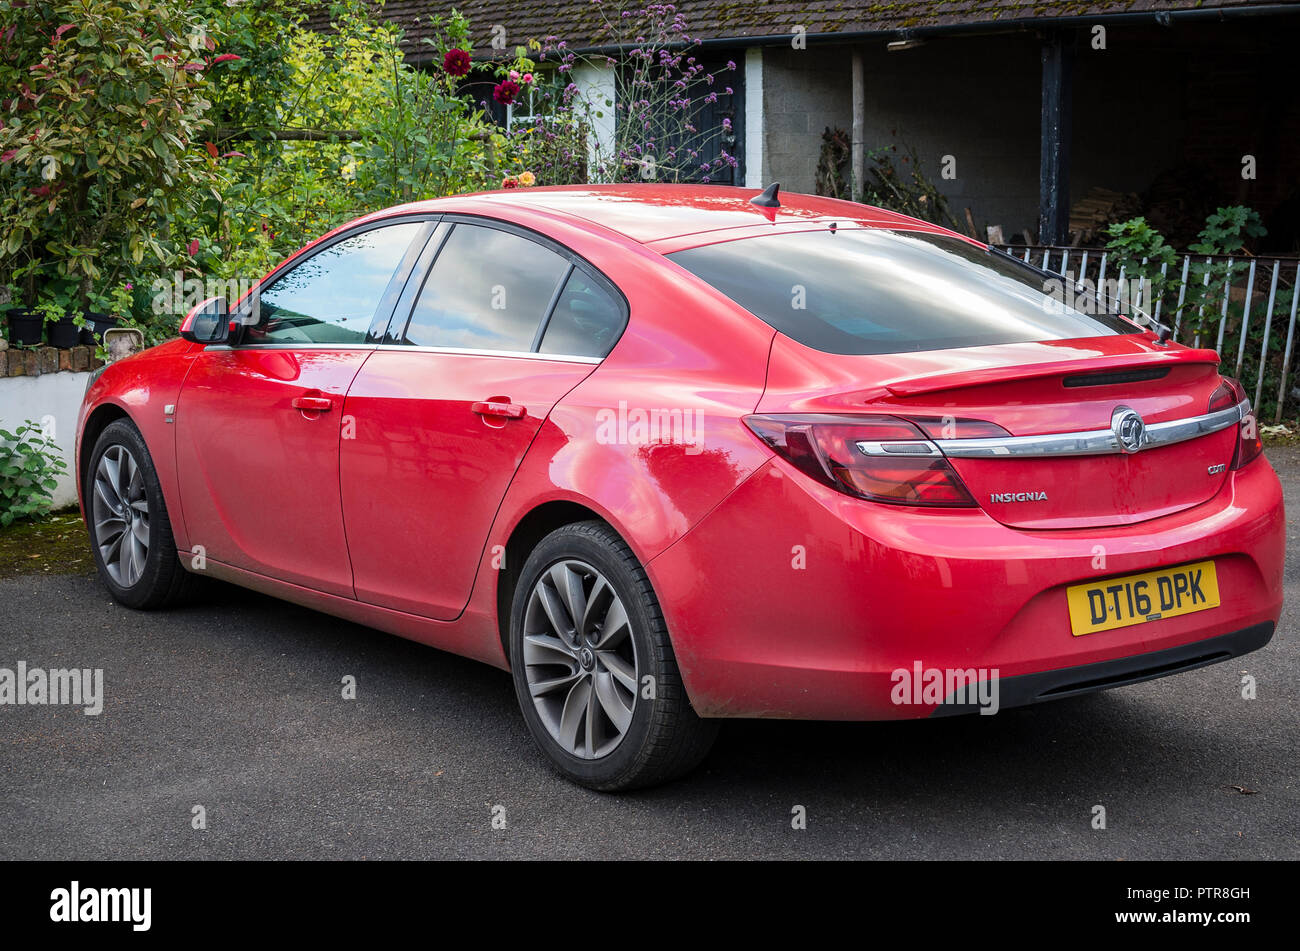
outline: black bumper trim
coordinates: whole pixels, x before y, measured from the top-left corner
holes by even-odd
[[[998,709],[1015,707],[1133,684],[1210,665],[1257,650],[1270,642],[1275,630],[1274,622],[1264,622],[1228,634],[1167,649],[1096,663],[998,679]],[[937,706],[931,716],[947,716],[979,712],[980,704],[951,700]]]

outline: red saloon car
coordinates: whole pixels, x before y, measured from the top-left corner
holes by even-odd
[[[82,505],[100,574],[115,599],[134,608],[157,608],[177,598],[199,572],[510,670],[527,727],[549,761],[571,780],[605,791],[643,786],[682,774],[705,757],[721,717],[890,719],[1009,707],[1152,679],[1236,656],[1267,644],[1281,612],[1284,541],[1283,499],[1242,386],[1220,375],[1214,351],[1186,348],[1137,323],[1051,292],[1052,276],[950,231],[876,208],[825,198],[719,187],[642,185],[541,188],[455,197],[391,208],[338,228],[283,263],[241,302],[206,301],[187,316],[179,339],[106,367],[86,391],[76,455]]]

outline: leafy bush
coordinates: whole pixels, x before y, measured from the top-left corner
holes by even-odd
[[[624,47],[627,51],[621,63],[606,55],[578,55],[555,35],[538,42],[539,60],[554,64],[562,85],[549,104],[555,115],[563,118],[569,128],[594,129],[611,113],[614,119],[612,141],[588,141],[588,180],[604,182],[712,182],[724,168],[737,168],[738,161],[725,146],[735,139],[731,121],[725,117],[713,128],[704,123],[707,107],[734,93],[726,80],[738,69],[733,61],[710,73],[699,60],[700,41],[690,35],[686,18],[673,3],[646,3],[640,0],[592,0],[591,9],[607,45]],[[574,69],[581,65],[612,72],[613,100],[596,101],[573,81]],[[720,145],[716,160],[705,160],[715,143]],[[570,163],[582,158],[570,150]]]
[[[60,450],[38,425],[28,420],[11,432],[0,429],[0,527],[8,527],[17,519],[47,514],[51,507],[58,477],[66,472],[66,464],[60,456]]]
[[[3,122],[0,126],[0,262],[18,272],[28,306],[36,300],[40,285],[59,277],[78,281],[77,307],[84,307],[99,284],[116,285],[146,260],[165,269],[177,256],[170,223],[188,216],[196,192],[203,184],[199,139],[209,103],[202,94],[203,74],[220,59],[200,23],[174,0],[128,0],[112,4],[87,0],[32,1],[6,10],[0,73],[0,90],[14,93],[3,101]]]
[[[210,30],[221,37],[222,48],[257,51],[215,82],[216,119],[207,162],[212,184],[201,215],[185,238],[192,251],[183,272],[187,275],[256,280],[300,246],[353,217],[398,203],[496,186],[509,149],[505,137],[457,91],[457,77],[442,70],[420,71],[404,62],[400,29],[379,20],[368,3],[336,2],[329,33],[303,29],[296,5],[273,4],[259,14],[209,1]],[[455,13],[431,20],[434,50],[468,49],[468,24]],[[265,56],[268,47],[278,51],[273,59]]]
[[[1151,301],[1162,300],[1162,311],[1178,319],[1195,334],[1204,334],[1217,325],[1223,313],[1225,288],[1239,280],[1249,263],[1238,258],[1232,261],[1212,259],[1244,254],[1247,240],[1267,234],[1256,211],[1247,207],[1234,206],[1220,209],[1208,217],[1197,242],[1189,246],[1188,252],[1194,256],[1190,262],[1182,309],[1178,311],[1177,298],[1181,277],[1178,254],[1166,241],[1162,234],[1149,226],[1145,218],[1140,217],[1109,225],[1105,232],[1110,237],[1105,247],[1110,255],[1112,273],[1117,274],[1122,267],[1127,278],[1146,277],[1151,290]]]

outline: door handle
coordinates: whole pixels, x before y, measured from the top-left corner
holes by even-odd
[[[294,398],[291,403],[293,408],[305,411],[315,411],[320,412],[329,411],[332,407],[332,400],[327,397],[301,396]]]
[[[471,411],[482,416],[502,417],[512,419],[519,419],[524,417],[527,411],[524,406],[508,402],[488,401],[478,401],[471,404]]]

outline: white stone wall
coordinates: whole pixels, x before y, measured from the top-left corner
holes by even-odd
[[[60,480],[54,498],[56,508],[76,504],[74,448],[77,418],[90,373],[65,371],[38,375],[0,378],[0,429],[11,430],[29,419],[52,434],[68,468],[67,474]]]

